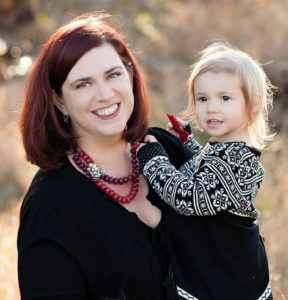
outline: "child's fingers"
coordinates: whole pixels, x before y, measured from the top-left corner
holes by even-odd
[[[171,128],[167,127],[166,130],[173,135],[178,138],[180,138],[179,132],[178,134],[173,128]]]
[[[177,120],[182,128],[186,126],[187,124],[187,122],[177,117]]]
[[[156,138],[152,135],[146,135],[144,139],[144,142],[148,143],[157,142],[158,142]]]
[[[187,122],[183,120],[182,119],[170,114],[167,114],[168,117],[170,121],[168,122],[167,127],[169,128],[173,128],[174,126],[178,127],[179,126],[183,128],[187,125]]]

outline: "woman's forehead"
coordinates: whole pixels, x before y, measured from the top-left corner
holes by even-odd
[[[102,74],[113,68],[118,67],[124,67],[121,59],[114,47],[107,43],[100,46],[94,48],[89,51],[82,56],[76,63],[70,71],[67,77],[68,81],[72,82],[76,80],[80,77],[88,77]]]

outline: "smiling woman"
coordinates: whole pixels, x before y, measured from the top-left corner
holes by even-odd
[[[163,246],[161,210],[156,206],[155,193],[149,193],[148,185],[143,176],[139,174],[139,166],[136,156],[137,141],[143,136],[147,128],[148,98],[142,73],[123,36],[109,25],[106,16],[97,13],[81,16],[59,28],[44,45],[27,80],[24,103],[20,121],[20,126],[28,161],[40,167],[31,184],[22,205],[18,238],[18,269],[21,299],[140,299],[174,299],[175,287],[172,277],[168,277],[169,261]]]
[[[70,71],[62,87],[62,97],[58,97],[55,101],[58,107],[64,115],[69,115],[72,122],[73,130],[78,137],[78,146],[82,149],[82,143],[93,143],[96,137],[98,142],[108,139],[121,137],[125,129],[127,123],[133,111],[134,99],[131,82],[128,72],[115,49],[110,44],[106,43],[89,51],[80,58]]]

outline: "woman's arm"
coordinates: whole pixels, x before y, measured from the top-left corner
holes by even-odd
[[[21,238],[20,238],[18,262],[18,270],[19,286],[22,300],[35,299],[59,299],[64,300],[68,299],[79,300],[86,299],[84,284],[77,266],[66,250],[52,240],[37,240],[29,243],[23,250]]]
[[[144,174],[154,189],[162,199],[180,213],[189,216],[204,216],[215,215],[220,212],[228,210],[241,215],[257,218],[258,212],[253,205],[253,200],[259,188],[263,175],[263,170],[254,154],[247,147],[243,147],[243,143],[221,144],[224,149],[215,149],[207,155],[204,155],[199,167],[195,170],[191,176],[185,176],[170,163],[165,151],[159,143],[151,143],[141,148],[138,153],[139,162]]]
[[[51,199],[44,199],[35,192],[30,194],[25,198],[21,211],[21,217],[17,243],[18,249],[18,275],[20,292],[22,300],[35,299],[59,299],[64,300],[68,299],[79,300],[86,299],[84,282],[78,265],[69,248],[65,242],[67,233],[63,227],[64,223],[62,212],[54,208],[49,205]]]

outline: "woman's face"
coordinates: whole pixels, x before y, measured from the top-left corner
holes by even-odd
[[[90,50],[80,58],[71,70],[62,86],[62,97],[60,107],[63,114],[69,115],[75,134],[81,139],[90,139],[94,140],[98,138],[102,139],[108,137],[121,137],[122,134],[133,111],[134,103],[134,99],[133,90],[128,72],[115,49],[109,44],[104,44]]]

